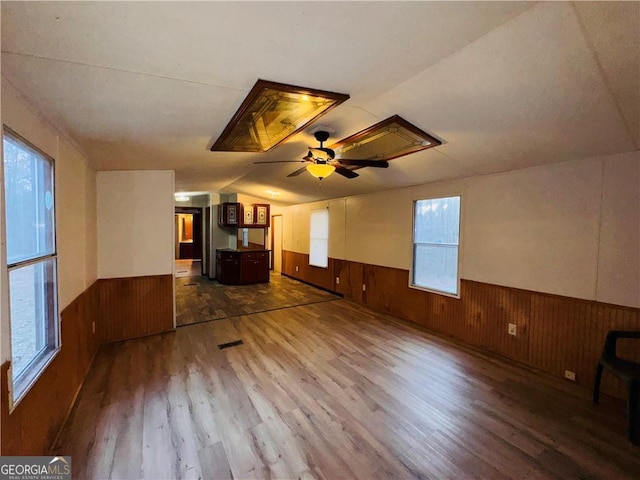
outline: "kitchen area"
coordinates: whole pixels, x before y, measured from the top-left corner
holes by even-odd
[[[218,207],[218,227],[228,233],[230,246],[225,248],[217,248],[215,257],[216,263],[215,277],[221,284],[230,285],[239,285],[269,282],[270,258],[270,251],[267,247],[268,240],[267,236],[270,223],[270,204],[255,204],[249,205],[236,202],[223,202]],[[231,245],[235,240],[235,245]]]

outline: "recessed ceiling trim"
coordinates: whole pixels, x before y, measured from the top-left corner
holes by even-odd
[[[259,79],[211,148],[210,151],[265,152],[270,150],[305,128],[318,118],[348,99],[349,95],[268,81]]]
[[[441,145],[441,141],[430,135],[398,115],[394,115],[370,127],[343,139],[331,146],[339,159],[348,159],[352,158],[378,160],[389,160],[430,148]]]

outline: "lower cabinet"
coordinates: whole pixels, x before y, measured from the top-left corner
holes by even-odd
[[[219,282],[223,284],[240,284],[263,283],[269,282],[269,272],[268,251],[245,251],[223,250],[217,250],[216,255],[216,277]]]

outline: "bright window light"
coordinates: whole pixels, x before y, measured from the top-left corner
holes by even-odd
[[[324,209],[312,210],[310,220],[310,250],[309,263],[310,265],[324,268],[328,268],[328,249],[329,227],[329,214],[328,209]]]
[[[459,286],[458,270],[459,252],[460,196],[454,197],[438,198],[415,201],[414,208],[413,257],[412,280],[412,286],[458,296]]]

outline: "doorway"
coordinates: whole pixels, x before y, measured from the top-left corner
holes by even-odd
[[[188,276],[202,275],[203,267],[203,243],[202,212],[202,208],[175,207],[175,255],[177,270],[178,273],[186,273],[182,270],[188,270]]]
[[[282,215],[275,215],[271,217],[271,239],[272,259],[271,268],[276,272],[282,272],[282,232],[283,224]]]

